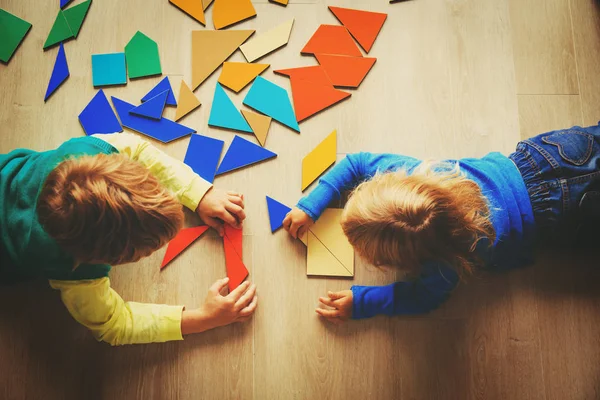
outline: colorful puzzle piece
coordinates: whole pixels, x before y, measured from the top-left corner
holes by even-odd
[[[56,18],[49,34],[43,46],[44,49],[46,49],[61,42],[70,38],[74,37],[73,33],[66,19],[63,11],[61,10],[58,14]]]
[[[362,54],[345,27],[336,25],[321,25],[309,40],[301,51],[302,54],[335,54],[361,57]]]
[[[63,11],[64,16],[74,37],[77,37],[88,11],[91,4],[92,0],[88,0],[83,2],[68,9]]]
[[[287,91],[283,88],[259,76],[258,75],[243,101],[244,104],[264,114],[269,116],[283,124],[299,132],[300,130],[293,111]]]
[[[247,277],[249,275],[248,271],[243,262],[243,234],[241,229],[236,229],[227,224],[224,225],[225,232],[223,239],[225,255],[227,275],[229,278],[229,290],[231,291],[238,287]]]
[[[63,44],[61,43],[58,51],[57,56],[49,83],[47,89],[44,99],[45,102],[56,90],[70,75],[66,57]]]
[[[276,154],[236,135],[233,140],[218,169],[216,175],[223,174],[238,169],[266,160],[276,157]]]
[[[60,6],[61,10],[63,8],[73,0],[60,0]]]
[[[92,55],[92,69],[93,85],[96,87],[113,85],[126,84],[127,80],[126,75],[125,53],[110,53],[108,54],[98,54]]]
[[[243,43],[254,33],[254,30],[235,30],[219,31],[206,30],[202,31],[192,31],[192,89],[194,90],[207,78]]]
[[[288,4],[289,0],[268,0],[271,2],[276,4],[281,5],[285,7]]]
[[[98,134],[105,134],[119,132],[123,130],[106,97],[103,90],[99,90],[88,104],[79,115],[79,120],[82,127],[87,135]]]
[[[200,99],[199,101],[186,83],[182,80],[180,86],[179,95],[177,103],[178,103],[175,115],[175,121],[177,121],[201,105]]]
[[[165,267],[177,256],[199,238],[202,234],[208,230],[209,226],[196,226],[198,227],[185,228],[179,231],[177,235],[169,242],[161,265],[161,270]]]
[[[267,116],[255,113],[245,110],[241,110],[244,117],[250,126],[252,130],[260,145],[264,147],[270,126],[272,118]]]
[[[115,108],[123,126],[165,143],[181,138],[195,132],[195,130],[172,121],[165,118],[158,120],[154,120],[133,115],[128,112],[135,107],[135,106],[117,98],[112,97],[113,104]]]
[[[166,101],[166,105],[177,106],[177,103],[174,96],[170,82],[166,75],[162,80],[145,95],[141,100],[143,102],[147,101],[155,97],[166,90],[168,90],[169,94]]]
[[[125,53],[127,65],[127,72],[130,79],[149,76],[161,75],[162,73],[158,46],[156,42],[138,30],[125,47]]]
[[[294,104],[294,108],[297,121],[300,122],[317,113],[351,96],[351,94],[337,89],[330,85],[325,85],[317,84],[295,78],[291,78],[291,86]]]
[[[214,0],[202,0],[202,4],[203,10],[206,10]]]
[[[13,15],[4,10],[0,9],[0,62],[8,63],[14,53],[31,28],[32,24]]]
[[[237,93],[241,90],[261,73],[269,67],[269,64],[258,64],[238,62],[224,62],[218,82]]]
[[[269,217],[271,230],[273,233],[277,230],[282,227],[283,221],[285,217],[291,210],[291,208],[287,206],[268,196],[266,196]]]
[[[221,85],[217,82],[212,103],[208,125],[245,132],[252,133],[252,130],[246,121],[233,103],[227,95]]]
[[[197,0],[169,0],[169,2],[194,19],[199,22],[203,25],[206,25],[204,10],[205,8],[201,2]]]
[[[337,131],[335,130],[307,155],[303,158],[302,165],[302,192],[328,168],[335,163],[336,159],[337,137]]]
[[[212,12],[213,14],[213,24],[216,29],[221,29],[245,20],[250,18],[256,16],[256,12],[252,4],[251,0],[215,0]]]
[[[224,144],[223,140],[214,139],[209,137],[196,134],[192,134],[184,160],[184,163],[191,167],[194,172],[207,181],[211,183],[213,182]]]
[[[163,111],[165,107],[166,100],[170,92],[168,89],[155,97],[145,102],[129,111],[129,113],[144,117],[151,118],[159,121],[162,117]]]
[[[273,71],[273,72],[290,77],[290,79],[298,79],[308,81],[316,84],[327,85],[332,86],[332,83],[325,70],[321,65],[317,65],[315,66],[309,66],[278,70]]]
[[[353,9],[329,6],[329,9],[343,25],[347,28],[350,33],[368,54],[387,17],[387,14]]]
[[[377,58],[361,57],[355,57],[336,55],[315,54],[319,63],[324,69],[331,80],[334,86],[348,87],[357,88],[373,66]]]
[[[275,27],[268,31],[256,36],[256,37],[240,46],[240,49],[248,62],[252,62],[272,52],[288,43],[294,21],[294,18]]]

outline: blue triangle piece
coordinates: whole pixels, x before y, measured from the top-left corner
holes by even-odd
[[[129,113],[135,106],[117,98],[112,97],[113,104],[115,108],[123,126],[165,143],[169,142],[196,132],[195,130],[172,121],[165,118],[158,120],[154,120],[133,115]]]
[[[227,95],[221,85],[217,82],[216,86],[211,109],[208,125],[251,133],[253,132],[251,128],[245,119]]]
[[[141,116],[158,120],[162,118],[162,114],[165,106],[166,100],[170,92],[167,90],[152,98],[131,110],[130,113]]]
[[[123,130],[104,93],[103,90],[99,90],[89,103],[79,115],[79,120],[86,134],[86,135],[101,134],[106,134],[118,132],[122,132]]]
[[[233,140],[218,169],[216,175],[218,175],[237,169],[272,158],[278,155],[262,147],[240,137],[236,135]]]
[[[164,77],[161,81],[142,98],[140,101],[145,102],[157,96],[168,89],[169,94],[166,100],[166,105],[177,106],[177,103],[174,96],[168,77]]]
[[[244,104],[272,118],[298,132],[300,131],[287,91],[283,88],[259,76],[258,75],[243,101]]]
[[[56,90],[70,75],[69,71],[66,57],[64,49],[63,43],[61,43],[58,51],[56,60],[53,69],[51,77],[49,82],[45,96],[44,101],[46,101]]]
[[[60,0],[60,6],[61,10],[63,8],[73,0]]]
[[[272,233],[282,227],[283,221],[287,213],[291,211],[291,208],[287,206],[268,196],[266,196],[268,210],[270,222],[271,229]]]
[[[191,167],[194,172],[207,181],[211,183],[213,182],[224,143],[223,141],[205,136],[194,134],[191,137],[186,154],[184,159],[184,163]]]

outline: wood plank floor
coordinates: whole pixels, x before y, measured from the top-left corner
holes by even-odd
[[[265,202],[266,193],[291,205],[300,197],[301,158],[334,129],[338,129],[338,157],[357,151],[394,152],[427,158],[479,156],[491,151],[511,152],[520,138],[576,124],[596,124],[600,117],[600,7],[595,0],[416,0],[391,4],[384,0],[293,0],[284,8],[263,0],[254,2],[258,16],[233,28],[263,31],[288,18],[296,18],[289,45],[263,59],[272,67],[263,75],[289,89],[288,79],[271,73],[274,69],[315,64],[314,60],[298,53],[319,24],[336,22],[327,4],[387,12],[389,17],[369,55],[379,58],[373,69],[350,99],[302,123],[300,136],[274,123],[266,144],[279,158],[217,179],[216,185],[245,193],[249,218],[244,228],[244,256],[260,297],[259,307],[252,321],[189,337],[184,342],[115,348],[97,342],[66,313],[57,294],[41,282],[0,289],[0,399],[512,399],[600,399],[600,254],[576,251],[540,250],[534,267],[497,275],[479,274],[459,287],[450,301],[437,311],[418,317],[380,318],[334,326],[321,322],[313,312],[319,295],[355,284],[388,284],[397,278],[395,271],[380,271],[357,259],[355,280],[306,278],[304,247],[281,232],[271,236]],[[0,154],[22,146],[42,151],[83,133],[76,117],[95,92],[91,84],[90,54],[120,51],[138,29],[158,41],[163,69],[177,93],[181,79],[191,82],[190,30],[205,29],[164,0],[95,0],[78,38],[64,45],[72,76],[46,104],[42,101],[57,49],[41,51],[58,9],[58,0],[41,2],[0,0],[1,7],[33,23],[33,29],[8,65],[0,65]],[[161,273],[157,271],[164,249],[136,264],[113,269],[113,286],[126,300],[200,305],[210,284],[224,275],[224,258],[219,238],[210,232]],[[231,142],[234,133],[207,127],[217,72],[195,92],[204,104],[183,121],[202,133]],[[105,91],[134,103],[161,78],[140,79]],[[183,160],[188,139],[158,147]],[[247,89],[230,97],[239,107]],[[243,61],[238,51],[231,60]]]

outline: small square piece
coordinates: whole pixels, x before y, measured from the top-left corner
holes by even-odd
[[[125,53],[110,53],[106,54],[98,54],[92,55],[92,67],[93,83],[94,87],[126,84],[127,80],[126,75]]]

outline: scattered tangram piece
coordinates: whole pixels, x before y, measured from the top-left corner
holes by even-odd
[[[252,62],[287,44],[290,36],[294,21],[294,19],[291,19],[257,36],[239,47],[248,62]]]
[[[351,94],[337,89],[330,85],[323,85],[295,78],[291,78],[291,85],[295,113],[298,123],[317,113],[351,96]]]
[[[63,11],[64,16],[74,37],[77,37],[82,25],[85,18],[89,10],[92,0],[88,0],[81,3],[68,9]]]
[[[277,230],[282,227],[283,221],[288,212],[291,211],[291,208],[287,206],[268,196],[266,196],[268,210],[271,230],[273,233]]]
[[[184,160],[184,163],[191,167],[194,172],[207,181],[212,183],[214,179],[224,143],[223,141],[205,136],[196,134],[192,134],[186,153]]]
[[[165,118],[158,120],[154,120],[133,115],[128,112],[135,107],[135,106],[117,98],[112,97],[113,104],[115,108],[123,126],[165,143],[169,142],[188,135],[195,132],[195,130],[172,121]]]
[[[294,113],[287,91],[283,88],[259,76],[258,75],[243,101],[244,104],[264,114],[269,116],[283,124],[299,132],[300,130],[297,122]]]
[[[73,33],[66,19],[64,12],[60,9],[49,34],[43,46],[44,49],[46,49],[61,42],[70,38],[74,37]]]
[[[305,80],[314,83],[324,85],[328,85],[332,86],[332,83],[325,70],[322,66],[318,65],[314,66],[309,66],[278,70],[274,70],[275,73],[288,76],[291,79],[296,79]]]
[[[337,137],[337,131],[335,130],[307,155],[303,158],[302,165],[302,192],[328,168],[335,163],[336,159]]]
[[[208,230],[209,226],[196,226],[198,227],[185,228],[179,231],[177,235],[169,242],[161,265],[161,270],[165,267],[177,256],[199,238],[202,234]]]
[[[129,111],[132,114],[157,120],[161,119],[165,105],[167,97],[171,91],[166,90],[155,97],[145,102]]]
[[[177,106],[177,103],[175,99],[169,79],[165,76],[162,80],[145,95],[141,100],[143,102],[147,101],[155,97],[166,90],[168,90],[169,94],[166,101],[166,105]]]
[[[388,14],[330,6],[329,9],[343,25],[347,28],[350,33],[367,53],[369,52],[385,21]]]
[[[202,4],[203,10],[206,10],[214,0],[202,0]]]
[[[377,59],[368,57],[354,57],[338,55],[315,54],[319,64],[323,67],[334,86],[357,88],[373,66]]]
[[[266,160],[276,157],[276,154],[236,135],[226,153],[217,171],[216,175],[224,174],[230,171],[238,169]]]
[[[288,4],[289,0],[269,0],[270,2],[281,5],[285,7]]]
[[[49,82],[45,96],[43,101],[46,101],[55,91],[70,75],[66,57],[63,44],[61,43],[58,51],[57,56]]]
[[[252,4],[251,0],[215,0],[212,11],[213,24],[215,29],[221,29],[245,20],[250,18],[256,16],[256,12]]]
[[[239,62],[224,62],[221,73],[219,77],[218,82],[237,93],[241,90],[261,73],[268,68],[271,64],[259,64]]]
[[[201,31],[192,31],[192,90],[194,90],[207,78],[243,43],[256,31],[252,30],[228,30],[224,31],[206,30]]]
[[[229,290],[231,291],[238,287],[246,278],[249,273],[243,262],[243,233],[241,229],[236,229],[225,223],[224,228],[225,233],[223,237],[227,275],[229,278]]]
[[[158,46],[156,42],[138,30],[125,47],[125,53],[127,65],[127,72],[130,79],[142,77],[158,75],[162,74],[159,52]]]
[[[320,25],[319,27],[301,51],[304,54],[335,54],[361,57],[362,55],[348,31],[344,26],[334,25]]]
[[[217,82],[211,108],[211,110],[208,125],[250,133],[253,133],[251,128],[231,100],[227,95],[221,85]]]
[[[259,114],[245,110],[241,110],[244,117],[250,126],[252,130],[260,145],[264,147],[270,126],[272,118],[261,114]]]
[[[14,53],[31,28],[32,24],[13,15],[2,9],[0,9],[0,62],[8,63]]]
[[[79,115],[79,120],[86,134],[86,135],[99,134],[105,134],[119,132],[123,130],[107,99],[104,91],[100,89]]]
[[[181,82],[177,104],[177,107],[175,115],[175,121],[177,121],[201,105],[201,103],[193,93],[187,84],[182,80]]]
[[[63,8],[73,0],[60,0],[60,6],[61,10]]]
[[[184,12],[203,25],[206,25],[204,10],[207,7],[203,7],[203,3],[198,0],[169,0],[169,2]]]
[[[125,53],[109,53],[107,54],[96,54],[92,55],[92,69],[93,85],[96,87],[113,85],[126,84],[127,80],[126,74]]]

